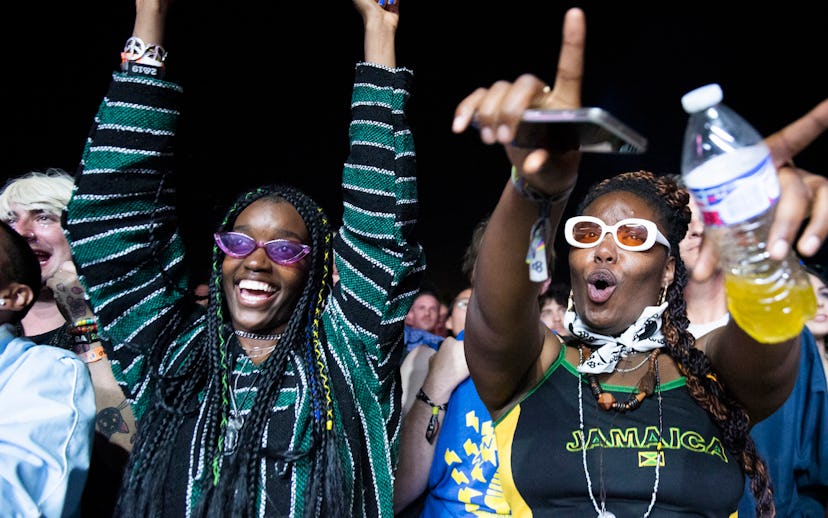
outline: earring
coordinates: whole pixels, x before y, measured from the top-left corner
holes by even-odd
[[[574,304],[573,296],[573,292],[574,291],[570,290],[567,306],[567,311],[575,311]]]
[[[6,302],[5,298],[0,298],[0,306],[5,306]]]
[[[663,304],[665,300],[666,292],[666,288],[662,287],[659,293],[658,301],[657,306],[659,306]]]

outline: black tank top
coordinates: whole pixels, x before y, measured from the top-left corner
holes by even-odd
[[[735,512],[744,488],[744,476],[735,458],[722,444],[721,431],[688,393],[684,377],[661,386],[662,453],[658,456],[659,418],[658,394],[648,397],[638,409],[622,413],[600,409],[587,384],[582,384],[583,418],[587,445],[586,460],[594,497],[600,506],[602,489],[605,493],[606,509],[619,518],[644,516],[651,502],[656,474],[656,462],[661,462],[655,505],[649,516],[662,517],[686,516],[727,517]],[[565,361],[565,347],[538,386],[495,424],[503,488],[515,516],[587,517],[597,515],[590,498],[584,467],[579,415],[578,374],[574,366]],[[635,387],[604,385],[604,390],[613,394],[618,401],[626,401]]]

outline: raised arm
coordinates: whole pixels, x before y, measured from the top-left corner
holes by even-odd
[[[152,44],[163,45],[165,24],[166,16],[171,0],[136,0],[136,16],[132,35],[136,37],[141,38],[144,42]]]
[[[469,374],[465,359],[463,342],[448,336],[442,343],[438,351],[428,358],[427,373],[423,382],[409,388],[418,395],[422,391],[423,396],[418,396],[405,415],[402,429],[399,464],[394,484],[394,507],[395,513],[402,511],[419,497],[426,489],[439,437],[451,395],[458,385],[466,379]],[[416,349],[406,357],[404,365],[414,357]],[[437,405],[436,415],[432,404]],[[419,398],[427,398],[431,404]],[[465,401],[457,401],[461,406]]]
[[[334,258],[340,279],[327,302],[325,328],[327,336],[338,336],[334,361],[345,375],[340,379],[333,375],[338,398],[354,400],[364,414],[382,418],[364,423],[363,449],[377,454],[362,465],[375,467],[371,472],[359,474],[365,482],[364,496],[366,500],[389,496],[393,486],[392,471],[396,465],[402,412],[399,368],[403,346],[404,320],[419,286],[425,263],[422,247],[415,240],[414,232],[418,214],[415,143],[405,114],[413,75],[409,69],[395,66],[394,36],[398,20],[396,4],[380,6],[376,0],[353,0],[365,24],[365,59],[356,65],[353,91],[351,100],[350,151],[343,169],[342,184],[343,211],[342,226],[334,239]]]
[[[525,259],[530,245],[530,231],[538,219],[545,222],[546,230],[541,235],[550,248],[570,192],[576,181],[580,153],[572,150],[523,149],[510,145],[524,110],[531,108],[575,108],[580,106],[585,34],[585,19],[582,10],[573,7],[565,14],[563,36],[554,87],[550,89],[544,81],[532,75],[522,75],[513,83],[498,81],[489,88],[478,88],[457,106],[452,131],[462,132],[474,123],[479,128],[482,141],[487,144],[503,144],[518,179],[507,182],[486,229],[476,264],[473,295],[469,303],[465,333],[466,355],[470,371],[482,399],[496,418],[498,410],[508,405],[525,384],[535,381],[545,367],[540,360],[545,335],[540,325],[537,299],[540,283],[531,281]]]
[[[137,0],[134,30],[122,53],[122,71],[113,74],[108,92],[100,105],[83,154],[82,167],[68,205],[65,229],[80,277],[98,320],[98,331],[111,347],[107,352],[113,372],[139,419],[152,389],[142,390],[149,381],[146,353],[155,342],[174,304],[188,289],[184,257],[185,247],[177,226],[174,184],[169,179],[174,167],[174,143],[180,117],[181,87],[162,80],[163,39],[168,0]]]

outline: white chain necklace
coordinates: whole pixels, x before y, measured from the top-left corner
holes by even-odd
[[[275,350],[283,334],[284,333],[276,333],[268,335],[262,335],[240,330],[234,330],[234,334],[238,337],[261,341],[269,341],[273,340],[277,341],[273,345],[261,347],[243,347],[248,357],[255,360],[267,356]]]
[[[633,367],[629,368],[621,369],[623,368],[616,367],[615,371],[621,373],[629,373],[634,371],[638,369],[644,365],[649,360],[649,356],[648,355],[644,357],[644,358],[640,363]]]
[[[238,447],[240,432],[245,423],[245,418],[241,413],[251,392],[255,391],[255,384],[260,372],[257,368],[255,376],[249,385],[245,396],[240,405],[237,404],[235,393],[238,389],[238,380],[250,364],[250,360],[246,354],[243,359],[244,364],[240,367],[240,372],[236,375],[230,395],[231,407],[227,425],[225,446],[224,451],[224,455],[231,455],[235,453]]]
[[[602,486],[601,501],[600,508],[594,496],[591,479],[588,468],[586,455],[587,447],[587,441],[584,424],[583,400],[582,396],[583,390],[583,381],[580,374],[577,379],[579,406],[579,426],[581,434],[582,444],[582,461],[590,499],[597,514],[597,518],[616,518],[615,514],[612,513],[606,509],[605,495]],[[655,390],[657,395],[658,405],[659,429],[659,438],[658,442],[654,485],[649,506],[642,518],[648,518],[655,504],[660,477],[661,453],[661,440],[663,428],[662,409],[662,399],[659,376],[658,375],[658,361],[654,363],[655,374]],[[579,365],[583,363],[583,351],[579,346]]]

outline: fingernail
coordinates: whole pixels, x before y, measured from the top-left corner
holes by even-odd
[[[819,238],[813,235],[808,235],[804,240],[801,247],[804,254],[811,255],[816,254],[821,244]]]
[[[505,143],[509,142],[511,140],[510,135],[510,130],[508,126],[504,125],[500,125],[497,129],[497,136],[499,141]]]
[[[492,144],[496,142],[495,134],[491,127],[486,126],[481,128],[480,132],[481,138],[484,142],[488,144]]]
[[[784,257],[787,253],[789,249],[788,244],[785,240],[781,239],[777,239],[773,244],[769,251],[771,256],[776,258],[780,258]]]
[[[452,130],[456,133],[458,133],[462,131],[463,126],[465,122],[465,118],[461,116],[458,116],[453,119],[452,126]]]

